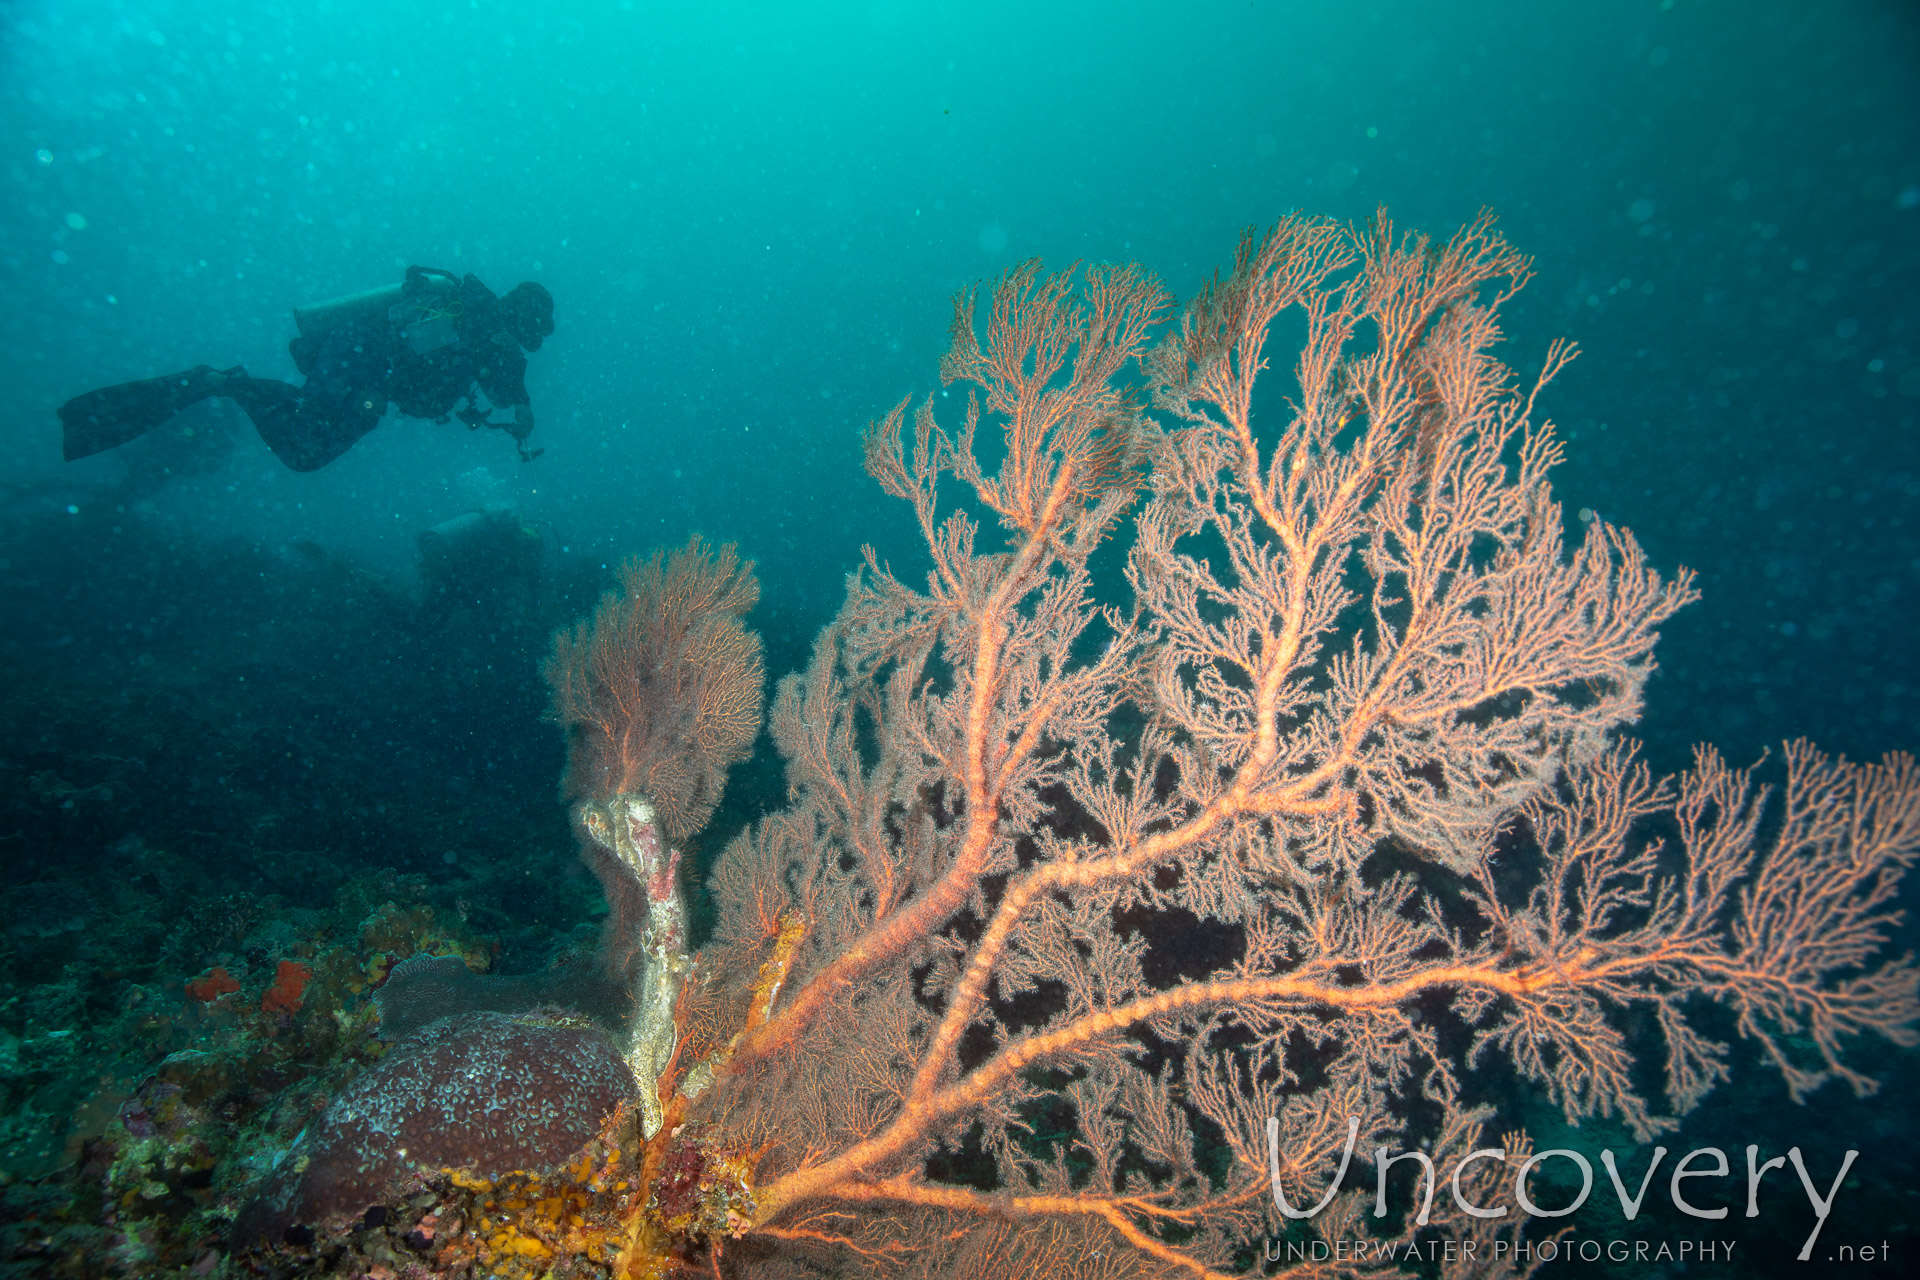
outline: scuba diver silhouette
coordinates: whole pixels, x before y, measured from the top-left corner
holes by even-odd
[[[229,397],[243,409],[268,447],[288,468],[315,471],[344,453],[378,424],[390,401],[405,415],[444,422],[456,415],[473,430],[483,425],[509,432],[526,462],[542,453],[524,446],[535,425],[524,378],[527,352],[537,351],[554,328],[552,295],[541,285],[527,281],[498,297],[475,276],[410,265],[403,282],[294,310],[299,335],[288,346],[305,385],[250,376],[242,366],[220,371],[204,364],[180,373],[112,386],[79,395],[59,408],[65,458],[70,461],[117,447],[150,431],[189,406],[214,397]],[[509,411],[509,420],[493,421],[496,411]]]

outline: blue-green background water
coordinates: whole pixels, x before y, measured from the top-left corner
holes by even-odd
[[[1398,222],[1444,234],[1489,205],[1538,270],[1509,312],[1510,361],[1526,369],[1562,334],[1585,349],[1546,402],[1569,436],[1560,496],[1634,529],[1658,565],[1697,568],[1706,597],[1669,627],[1644,733],[1662,767],[1709,739],[1741,761],[1800,733],[1858,758],[1920,743],[1913,632],[1920,606],[1920,14],[1894,0],[1638,0],[1615,3],[856,4],[146,3],[16,0],[0,10],[0,308],[11,385],[0,429],[5,680],[18,685],[117,687],[156,667],[185,674],[312,652],[313,720],[346,727],[287,748],[288,773],[256,784],[290,811],[352,811],[366,857],[438,866],[376,819],[423,778],[530,813],[551,803],[558,753],[527,649],[441,648],[396,673],[396,643],[316,603],[313,563],[406,590],[419,531],[490,500],[543,530],[549,613],[583,609],[614,558],[696,532],[737,541],[759,564],[771,668],[798,666],[865,542],[901,565],[918,559],[912,524],[860,471],[857,430],[904,394],[932,387],[954,289],[1027,257],[1142,260],[1183,297],[1230,257],[1238,230],[1295,208],[1358,220],[1384,203]],[[498,291],[532,277],[554,292],[558,327],[528,373],[544,457],[522,466],[502,435],[393,419],[321,473],[286,472],[242,423],[215,467],[129,496],[126,456],[61,463],[53,406],[87,388],[206,362],[289,379],[293,305],[393,280],[410,261],[477,273]],[[314,751],[352,739],[417,763],[377,805],[315,783]],[[103,817],[58,856],[86,860],[120,830]],[[30,734],[7,747],[18,777],[36,768]],[[6,874],[34,881],[31,849]]]
[[[1657,712],[1743,756],[1794,732],[1861,754],[1920,740],[1920,687],[1908,663],[1916,586],[1914,417],[1920,410],[1920,23],[1899,3],[1203,4],[1180,14],[1158,4],[526,5],[13,3],[6,13],[0,275],[13,386],[0,444],[12,478],[90,480],[114,473],[115,458],[61,464],[51,406],[87,387],[207,361],[286,378],[292,305],[387,280],[409,261],[475,271],[497,288],[538,277],[558,298],[558,330],[529,373],[546,457],[521,468],[500,436],[394,421],[320,475],[287,474],[249,437],[221,473],[158,500],[183,529],[277,543],[306,536],[400,566],[417,530],[472,505],[452,478],[482,466],[565,545],[610,556],[697,528],[740,540],[764,568],[767,628],[796,650],[824,619],[861,541],[909,546],[909,527],[858,471],[855,431],[905,392],[930,386],[953,288],[1023,258],[1139,258],[1184,295],[1229,256],[1237,229],[1294,208],[1358,218],[1385,202],[1399,221],[1443,232],[1490,205],[1540,268],[1510,316],[1517,364],[1565,333],[1587,350],[1549,402],[1574,435],[1561,492],[1635,529],[1659,562],[1699,568],[1707,598],[1673,627]]]

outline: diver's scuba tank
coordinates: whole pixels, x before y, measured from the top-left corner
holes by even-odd
[[[449,271],[409,266],[406,282],[355,292],[293,309],[300,338],[316,346],[325,335],[346,323],[386,316],[398,334],[420,354],[457,341],[450,321],[458,314],[453,297],[459,291],[460,279]]]
[[[403,285],[394,284],[357,292],[295,308],[293,314],[300,336],[315,342],[342,324],[352,320],[384,313],[402,297]]]

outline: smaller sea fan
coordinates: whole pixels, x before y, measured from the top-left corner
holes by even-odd
[[[605,594],[591,619],[557,633],[544,673],[553,691],[551,716],[569,731],[569,763],[564,786],[568,799],[641,795],[651,801],[669,838],[682,840],[704,826],[718,802],[728,766],[744,758],[761,725],[764,670],[761,640],[740,621],[757,600],[759,588],[750,564],[742,564],[732,543],[710,550],[696,534],[683,549],[623,563],[618,588]]]

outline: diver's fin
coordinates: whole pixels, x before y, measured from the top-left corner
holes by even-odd
[[[176,412],[215,393],[213,369],[203,365],[182,373],[106,387],[80,395],[63,404],[57,411],[63,425],[63,448],[65,459],[72,461],[123,445],[169,420]]]

